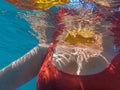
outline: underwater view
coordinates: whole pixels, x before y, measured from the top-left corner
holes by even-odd
[[[19,10],[16,7],[9,3],[4,0],[0,0],[0,28],[1,26],[0,31],[0,70],[11,63],[15,60],[16,60],[22,56],[30,50],[35,46],[38,44],[38,40],[33,36],[29,33],[31,32],[35,33],[34,32],[30,27],[30,24],[23,19],[18,16],[18,13],[20,12],[25,13],[25,11]],[[36,90],[36,78],[34,78],[34,79],[28,82],[27,84],[23,85],[17,89],[15,90]]]
[[[101,90],[115,90],[120,89],[119,83],[120,83],[120,29],[120,0],[1,0],[0,3],[0,90],[90,90],[98,90],[98,88]],[[109,83],[111,79],[113,82]],[[96,83],[99,81],[99,85]]]

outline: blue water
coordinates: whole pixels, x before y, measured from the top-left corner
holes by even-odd
[[[18,16],[17,17],[17,12],[20,12],[25,13],[25,11],[19,10],[14,6],[12,4],[8,3],[3,0],[0,0],[0,69],[1,69],[6,66],[8,65],[15,60],[19,58],[29,51],[30,50],[35,46],[38,44],[38,40],[29,33],[28,31],[32,31],[33,32],[33,30],[31,30],[29,23],[27,22],[23,19]],[[36,90],[36,76],[35,78],[19,88],[16,90]]]

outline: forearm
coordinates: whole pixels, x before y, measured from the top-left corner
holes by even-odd
[[[15,61],[8,66],[4,68],[0,71],[0,90],[13,90],[15,89],[26,82],[31,79],[35,76],[36,76],[42,63],[44,56],[47,50],[47,47],[43,47],[39,45],[38,45],[25,55],[19,59]]]

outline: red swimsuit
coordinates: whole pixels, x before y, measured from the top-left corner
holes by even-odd
[[[37,90],[120,90],[120,54],[115,57],[112,61],[110,65],[103,71],[99,73],[91,75],[82,75],[84,76],[78,75],[80,76],[75,75],[71,75],[63,72],[57,69],[52,63],[52,56],[55,46],[55,44],[53,44],[49,49],[46,55],[45,59],[41,68],[38,75],[37,86]],[[118,30],[114,28],[111,29],[111,30],[118,39],[114,41],[117,42],[119,44],[120,44],[120,40],[117,40],[120,38],[120,34]],[[116,19],[112,21],[111,19],[111,23],[112,22],[114,21],[117,27],[117,24],[120,24],[120,13],[116,13],[117,16],[116,16],[119,20],[116,20]],[[54,38],[57,37],[57,34],[56,34]],[[119,29],[120,31],[120,26]]]
[[[55,47],[55,45],[54,45],[50,47],[46,56],[43,64],[41,68],[38,76],[37,85],[37,90],[120,90],[120,55],[116,56],[113,60],[111,64],[111,65],[107,66],[109,67],[107,68],[103,71],[99,73],[92,75],[88,75],[82,76],[70,75],[59,70],[52,64],[52,58],[53,50]]]

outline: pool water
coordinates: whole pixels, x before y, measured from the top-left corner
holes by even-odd
[[[1,69],[8,65],[12,62],[24,55],[26,53],[38,44],[38,40],[28,32],[34,32],[30,27],[29,23],[24,20],[25,19],[20,18],[17,14],[18,12],[22,12],[25,13],[25,11],[19,10],[14,6],[12,4],[8,3],[3,0],[0,0],[0,69]],[[36,77],[34,78],[30,81],[17,89],[18,90],[36,90]]]

